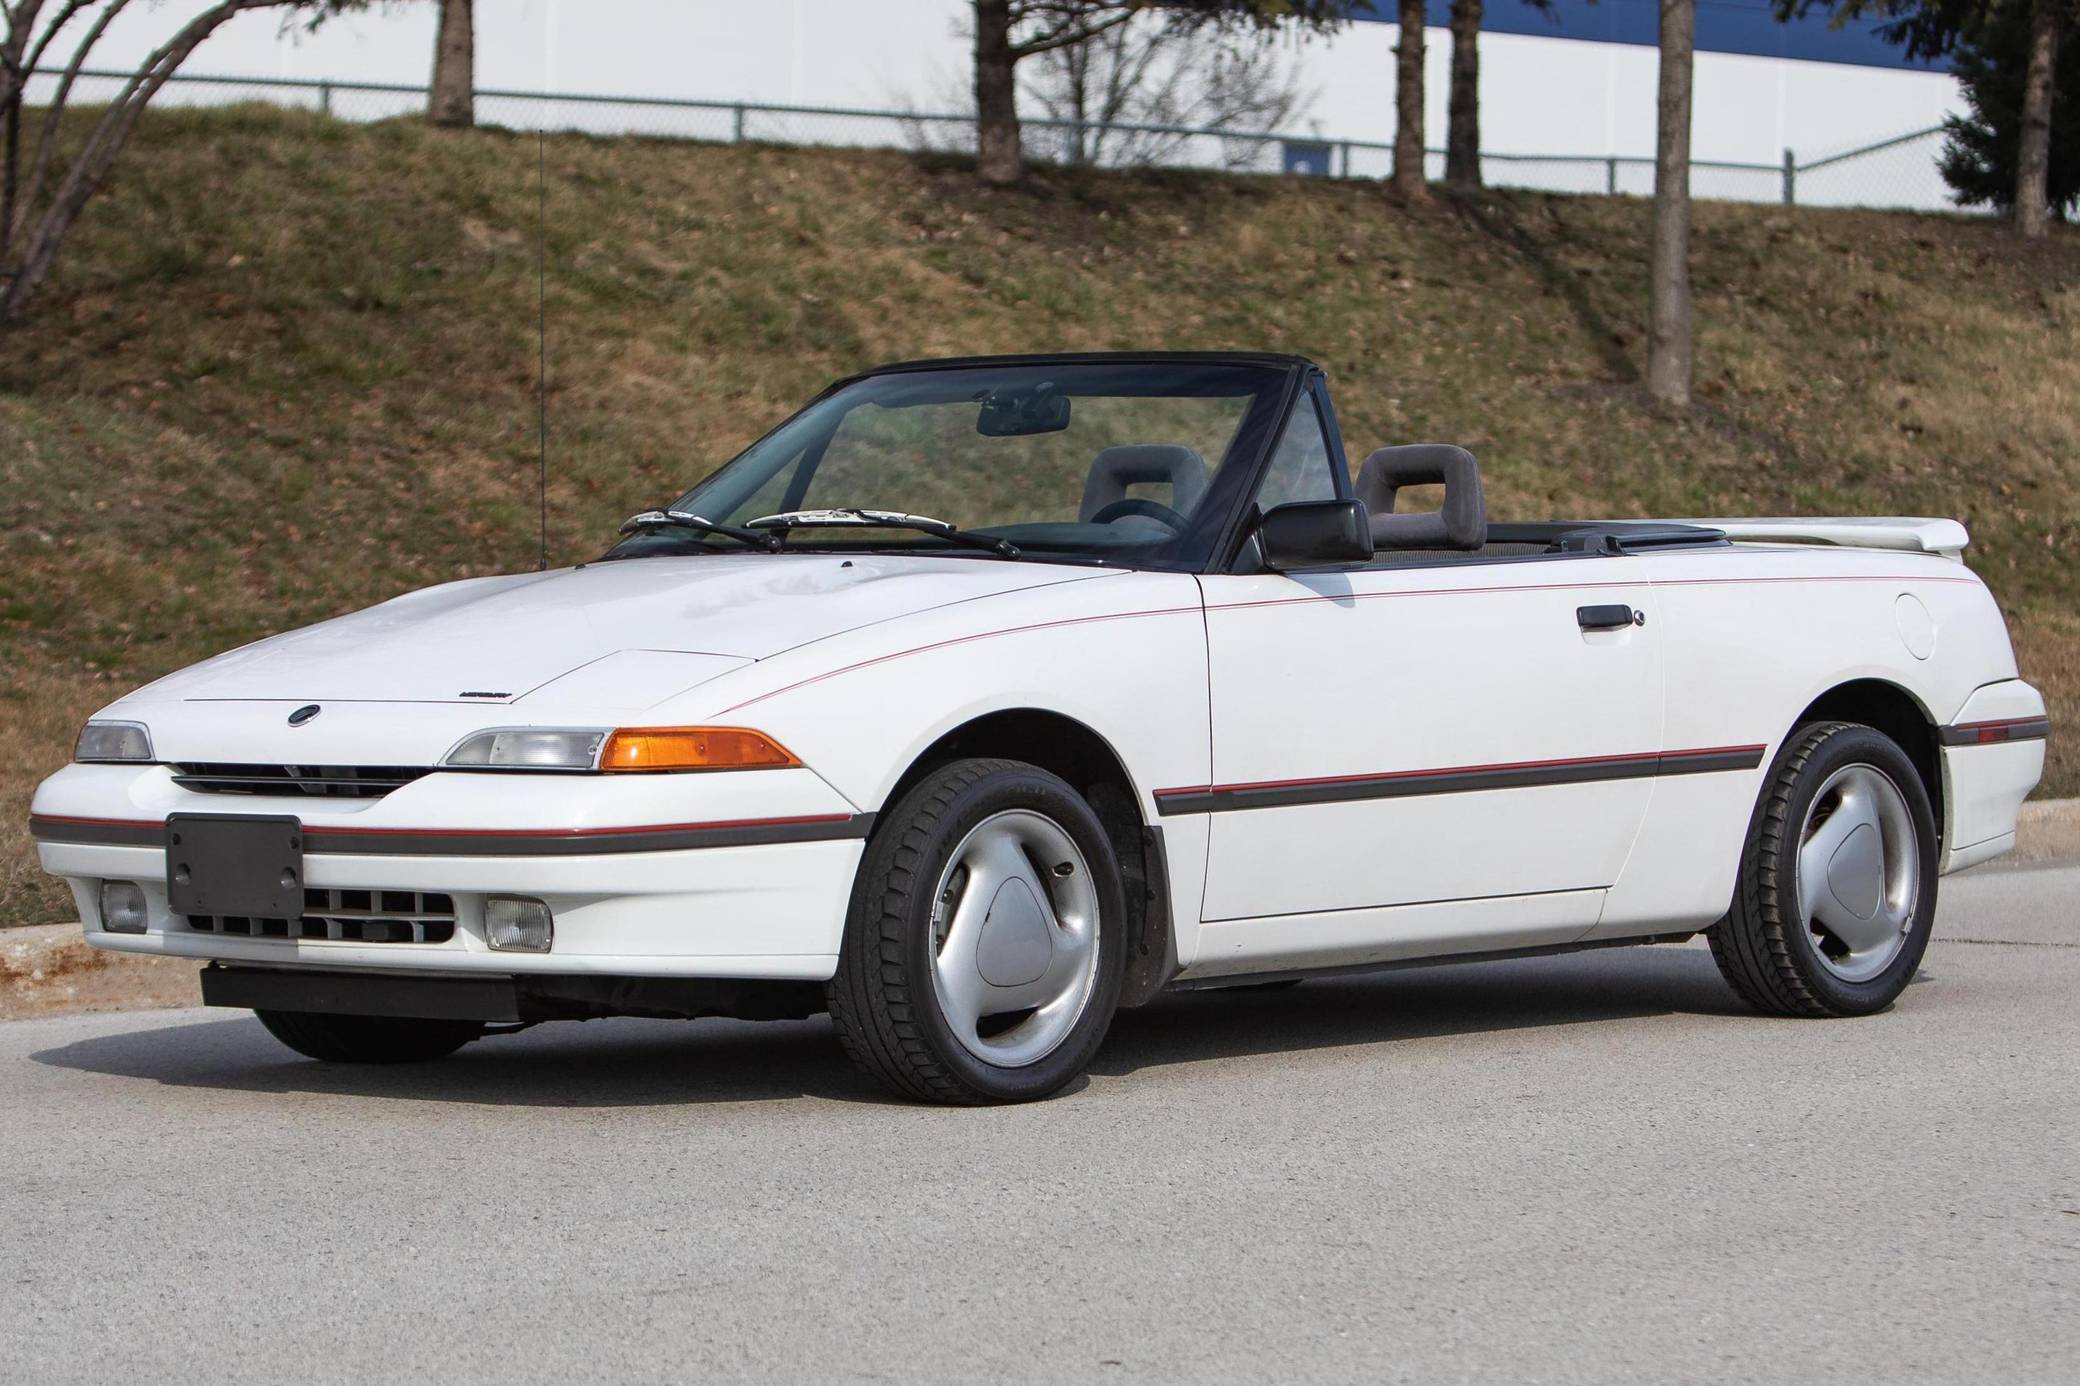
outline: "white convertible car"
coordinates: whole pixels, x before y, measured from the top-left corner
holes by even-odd
[[[1967,536],[1954,521],[1899,519],[1490,523],[1474,458],[1451,445],[1386,447],[1349,469],[1322,372],[1291,355],[1153,353],[964,359],[891,365],[841,382],[668,507],[629,520],[617,547],[572,569],[458,581],[229,652],[134,692],[94,717],[31,811],[44,868],[69,880],[95,946],[200,959],[209,1004],[252,1008],[280,1040],[313,1059],[354,1062],[432,1059],[482,1035],[562,1017],[829,1014],[853,1058],[904,1095],[965,1104],[1046,1096],[1086,1067],[1115,1013],[1170,989],[1258,985],[1374,967],[1708,937],[1728,982],[1759,1011],[1811,1017],[1868,1014],[1897,998],[1927,947],[1939,876],[2004,852],[2044,762],[2045,702],[2018,674],[1996,601],[1960,558]]]

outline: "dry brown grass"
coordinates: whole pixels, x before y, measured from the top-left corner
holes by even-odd
[[[2080,481],[2080,238],[2026,248],[1979,220],[1706,204],[1698,214],[1699,408],[1686,421],[1658,417],[1639,404],[1646,206],[1634,200],[1503,195],[1409,211],[1371,185],[1174,175],[1055,176],[1017,193],[982,192],[958,165],[898,155],[567,138],[550,141],[552,558],[596,552],[622,516],[673,494],[837,375],[882,358],[983,350],[1244,346],[1307,351],[1330,370],[1352,450],[1421,437],[1463,440],[1480,452],[1501,516],[1803,511],[1957,514],[1974,527],[1973,559],[2007,604],[2026,673],[2048,689],[2062,725],[2080,724]],[[64,759],[77,720],[121,690],[214,650],[449,577],[533,565],[534,147],[531,137],[340,125],[270,110],[166,113],[147,122],[35,320],[0,345],[0,922],[68,918],[70,901],[29,864],[21,813],[34,780]],[[2080,793],[2080,756],[2058,739],[2049,788]]]

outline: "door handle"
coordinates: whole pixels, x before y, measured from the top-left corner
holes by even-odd
[[[1576,612],[1578,624],[1582,630],[1613,630],[1635,625],[1645,625],[1646,617],[1644,611],[1638,611],[1626,604],[1604,604],[1578,607]]]

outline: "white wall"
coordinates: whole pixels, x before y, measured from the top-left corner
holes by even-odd
[[[477,0],[479,87],[769,101],[788,104],[942,107],[966,86],[965,0],[652,0]],[[1961,105],[1956,82],[1947,75],[1707,53],[1697,57],[1694,157],[1776,165],[1788,145],[1807,158],[1930,126]],[[1650,48],[1491,33],[1482,39],[1484,147],[1502,152],[1644,157],[1652,155],[1656,56]],[[192,72],[424,83],[430,70],[435,7],[431,0],[407,0],[328,22],[315,34],[283,30],[279,16],[264,12],[241,16],[199,49],[187,67]],[[1299,47],[1303,78],[1315,98],[1301,129],[1333,139],[1392,140],[1394,25],[1364,23]],[[104,44],[106,59],[135,58],[199,7],[199,0],[173,0],[127,11]],[[1429,144],[1443,144],[1449,35],[1437,28],[1429,33],[1427,116]],[[1581,179],[1601,185],[1601,175],[1585,162]]]
[[[892,92],[915,84],[921,61],[962,57],[955,26],[966,7],[962,0],[767,0],[758,4],[717,0],[477,0],[477,82],[483,87],[685,97],[750,98],[792,104],[885,105]],[[436,7],[432,0],[393,0],[363,13],[329,19],[314,33],[283,29],[278,13],[243,14],[224,26],[189,60],[192,71],[228,74],[422,83],[430,76]],[[136,58],[203,6],[200,0],[172,0],[127,11],[98,50],[113,58]]]

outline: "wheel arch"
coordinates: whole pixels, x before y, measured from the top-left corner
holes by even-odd
[[[1918,697],[1901,685],[1881,678],[1861,678],[1836,685],[1814,699],[1794,721],[1790,730],[1794,736],[1798,728],[1820,721],[1848,721],[1870,726],[1897,742],[1919,773],[1938,826],[1944,822],[1945,793],[1940,739],[1937,721]]]
[[[1126,933],[1130,950],[1120,1004],[1123,1009],[1146,1003],[1178,969],[1167,865],[1160,827],[1149,823],[1142,812],[1140,791],[1113,743],[1086,723],[1060,712],[1038,707],[1013,707],[980,714],[948,730],[918,753],[895,781],[877,812],[887,812],[917,782],[947,762],[974,757],[1005,758],[1036,765],[1062,778],[1089,802],[1109,835],[1121,866],[1128,913]]]

